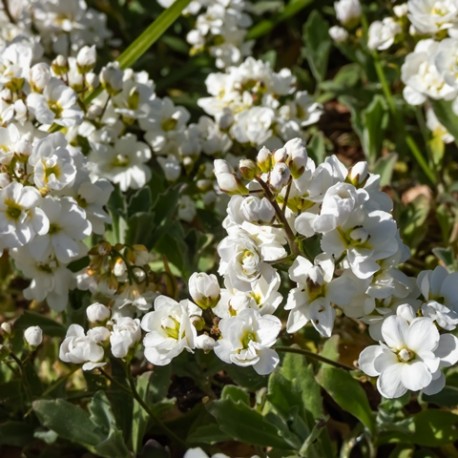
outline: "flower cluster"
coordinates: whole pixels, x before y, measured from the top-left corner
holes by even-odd
[[[245,40],[247,30],[252,23],[251,18],[248,14],[249,3],[244,0],[219,0],[215,1],[203,0],[193,0],[183,13],[196,17],[193,29],[187,35],[187,41],[191,46],[191,56],[207,50],[215,60],[216,67],[225,68],[234,65],[240,64],[243,58],[251,54],[253,42]],[[162,7],[169,7],[174,0],[158,0]]]

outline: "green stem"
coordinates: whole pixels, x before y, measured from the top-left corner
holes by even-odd
[[[376,51],[372,51],[372,55],[376,73],[382,88],[383,93],[388,104],[389,109],[395,121],[396,126],[399,130],[399,139],[404,142],[411,152],[415,159],[427,178],[432,184],[436,184],[436,177],[426,161],[412,136],[406,131],[404,121],[400,116],[395,104],[390,87],[387,80],[378,55]]]
[[[285,347],[279,346],[281,347],[274,347],[275,350],[279,352],[299,354],[307,358],[311,359],[339,368],[349,371],[355,370],[356,368],[334,361],[320,355],[301,348]]]
[[[124,391],[129,394],[133,396],[134,398],[151,418],[153,419],[164,433],[171,438],[181,445],[186,446],[185,442],[170,429],[166,426],[156,414],[145,402],[141,397],[136,389],[135,384],[128,367],[124,365],[125,369],[126,377],[129,383],[129,387],[125,386],[125,385],[114,378],[104,370],[100,367],[99,370],[111,383],[116,385]]]
[[[260,184],[263,189],[264,193],[266,197],[272,205],[275,211],[277,218],[282,225],[285,231],[290,249],[291,253],[295,256],[299,255],[299,250],[295,241],[295,236],[282,210],[279,206],[273,195],[270,190],[268,185],[260,178],[256,176],[256,181]]]

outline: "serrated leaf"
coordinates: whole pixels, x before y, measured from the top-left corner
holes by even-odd
[[[331,366],[323,365],[320,370],[317,376],[317,381],[342,409],[350,413],[354,416],[373,433],[375,433],[375,421],[373,413],[371,409],[365,392],[358,382],[347,372],[341,369]]]

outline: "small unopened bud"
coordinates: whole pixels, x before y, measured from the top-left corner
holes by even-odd
[[[123,71],[119,68],[119,64],[116,62],[109,64],[101,70],[100,75],[100,81],[104,89],[112,96],[118,93],[122,90],[123,84]]]
[[[67,58],[61,55],[59,55],[51,62],[51,67],[53,71],[56,75],[61,76],[67,74],[69,70],[69,66]]]
[[[196,348],[200,349],[206,352],[212,351],[216,344],[215,340],[209,336],[205,334],[202,334],[195,339],[195,342]]]
[[[295,179],[299,178],[304,172],[307,165],[308,157],[306,148],[303,143],[302,139],[297,138],[290,140],[285,144],[285,148],[288,154],[289,159],[288,162],[291,174]]]
[[[278,149],[274,152],[273,157],[275,163],[284,162],[286,163],[288,159],[288,157],[287,150],[283,147]]]
[[[39,63],[30,68],[29,77],[29,83],[32,89],[37,92],[42,93],[45,87],[49,81],[51,77],[51,73],[48,65],[44,63]]]
[[[256,160],[257,164],[259,168],[263,173],[267,173],[271,171],[273,165],[272,162],[272,155],[271,151],[264,146],[259,150]]]
[[[238,180],[232,168],[225,160],[219,159],[214,160],[214,171],[217,181],[219,187],[222,191],[232,195],[233,194],[247,195],[248,191],[246,187]]]
[[[329,28],[329,34],[331,38],[334,42],[338,44],[343,43],[347,41],[349,37],[349,32],[348,34],[347,30],[342,27],[336,25]]]
[[[271,173],[270,178],[270,185],[274,190],[279,191],[286,185],[291,176],[289,168],[285,163],[276,163]]]
[[[110,309],[104,305],[100,303],[92,303],[86,310],[86,314],[89,322],[94,323],[99,322],[103,322],[107,321],[110,316]]]
[[[220,287],[216,276],[212,274],[200,273],[197,272],[192,274],[189,280],[189,293],[196,304],[203,309],[212,308],[216,305],[220,298]]]
[[[351,28],[358,24],[359,20],[361,16],[361,6],[359,0],[340,0],[334,3],[337,19],[346,27]]]
[[[0,327],[4,333],[8,335],[12,333],[12,327],[10,322],[3,322]]]
[[[247,159],[242,159],[239,163],[239,167],[240,173],[244,179],[248,180],[252,180],[253,179],[257,176],[258,170],[258,169],[254,161]]]
[[[24,334],[24,338],[29,346],[32,347],[38,347],[42,342],[43,338],[43,334],[41,328],[38,326],[32,326],[25,329]]]
[[[80,73],[87,73],[91,71],[95,67],[96,59],[96,50],[95,45],[91,46],[83,46],[79,51],[76,57],[76,62],[78,69]]]
[[[368,164],[364,161],[360,161],[354,165],[349,171],[346,181],[350,182],[350,183],[357,188],[363,187],[369,177]]]

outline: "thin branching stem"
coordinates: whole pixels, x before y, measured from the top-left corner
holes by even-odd
[[[301,348],[287,347],[279,346],[281,347],[275,347],[275,350],[279,352],[299,354],[307,358],[315,360],[329,365],[349,371],[355,370],[356,368],[329,359],[323,356],[309,351]]]

